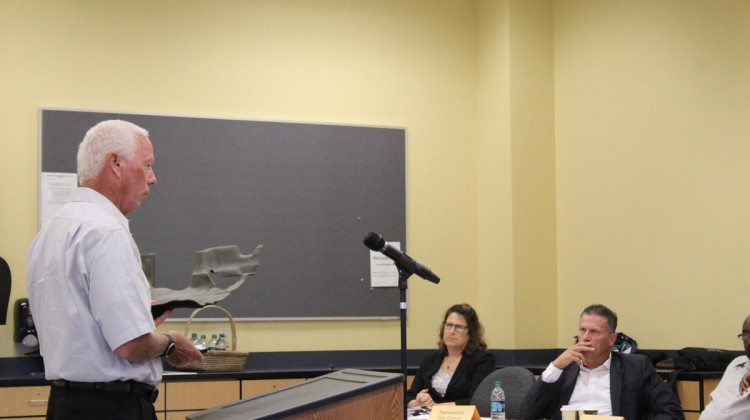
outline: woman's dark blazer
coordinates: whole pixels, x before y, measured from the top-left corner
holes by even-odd
[[[440,369],[444,356],[440,351],[436,350],[425,358],[421,363],[411,386],[407,394],[407,402],[413,400],[420,391],[427,388],[432,398],[435,403],[454,402],[458,405],[468,405],[474,392],[485,377],[496,369],[494,355],[486,351],[477,351],[470,355],[464,354],[448,385],[444,398],[431,386],[431,377]]]

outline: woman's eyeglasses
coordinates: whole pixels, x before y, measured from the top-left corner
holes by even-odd
[[[443,322],[443,329],[447,331],[451,329],[455,329],[456,332],[462,333],[466,332],[468,330],[468,326],[461,325],[450,323]]]

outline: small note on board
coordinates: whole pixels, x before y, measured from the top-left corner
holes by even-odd
[[[431,411],[429,420],[480,420],[480,416],[475,406],[460,406],[438,405],[433,405]]]

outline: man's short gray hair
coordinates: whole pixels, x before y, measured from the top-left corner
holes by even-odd
[[[121,120],[108,120],[99,123],[88,130],[78,149],[77,160],[77,172],[80,183],[95,177],[101,172],[107,155],[114,152],[121,156],[127,162],[134,158],[137,144],[135,140],[138,133],[148,138],[148,131],[132,123]]]
[[[606,318],[609,331],[610,335],[611,334],[615,333],[617,326],[617,322],[618,322],[616,313],[607,307],[601,304],[594,304],[587,307],[582,311],[581,316],[586,315],[594,315],[604,317]]]

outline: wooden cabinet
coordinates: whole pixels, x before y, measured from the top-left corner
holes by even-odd
[[[229,403],[240,399],[240,381],[236,380],[225,380],[221,381],[208,381],[166,382],[166,411],[185,410],[190,410],[197,411]]]
[[[189,414],[218,406],[252,396],[289,386],[304,381],[304,377],[293,379],[243,380],[232,379],[228,380],[194,381],[182,381],[162,382],[158,387],[160,394],[154,405],[158,420],[184,420]],[[25,420],[43,420],[46,413],[50,386],[34,386],[32,387],[0,387],[0,420],[13,420],[21,418]]]
[[[49,386],[35,386],[33,387],[4,387],[0,388],[0,417],[40,416],[43,418],[46,413],[49,393]]]
[[[161,383],[165,388],[162,412],[157,408],[157,417],[161,414],[165,420],[185,420],[188,415],[200,411],[239,400],[240,396],[240,385],[238,380],[223,380],[221,381],[201,381],[173,382]]]
[[[680,402],[684,410],[695,411],[701,411],[701,404],[702,396],[700,392],[700,381],[677,381],[676,386]]]
[[[676,383],[677,392],[685,415],[686,420],[697,420],[700,416],[700,414],[709,401],[709,395],[718,385],[720,379],[701,379],[699,380],[678,380]]]

